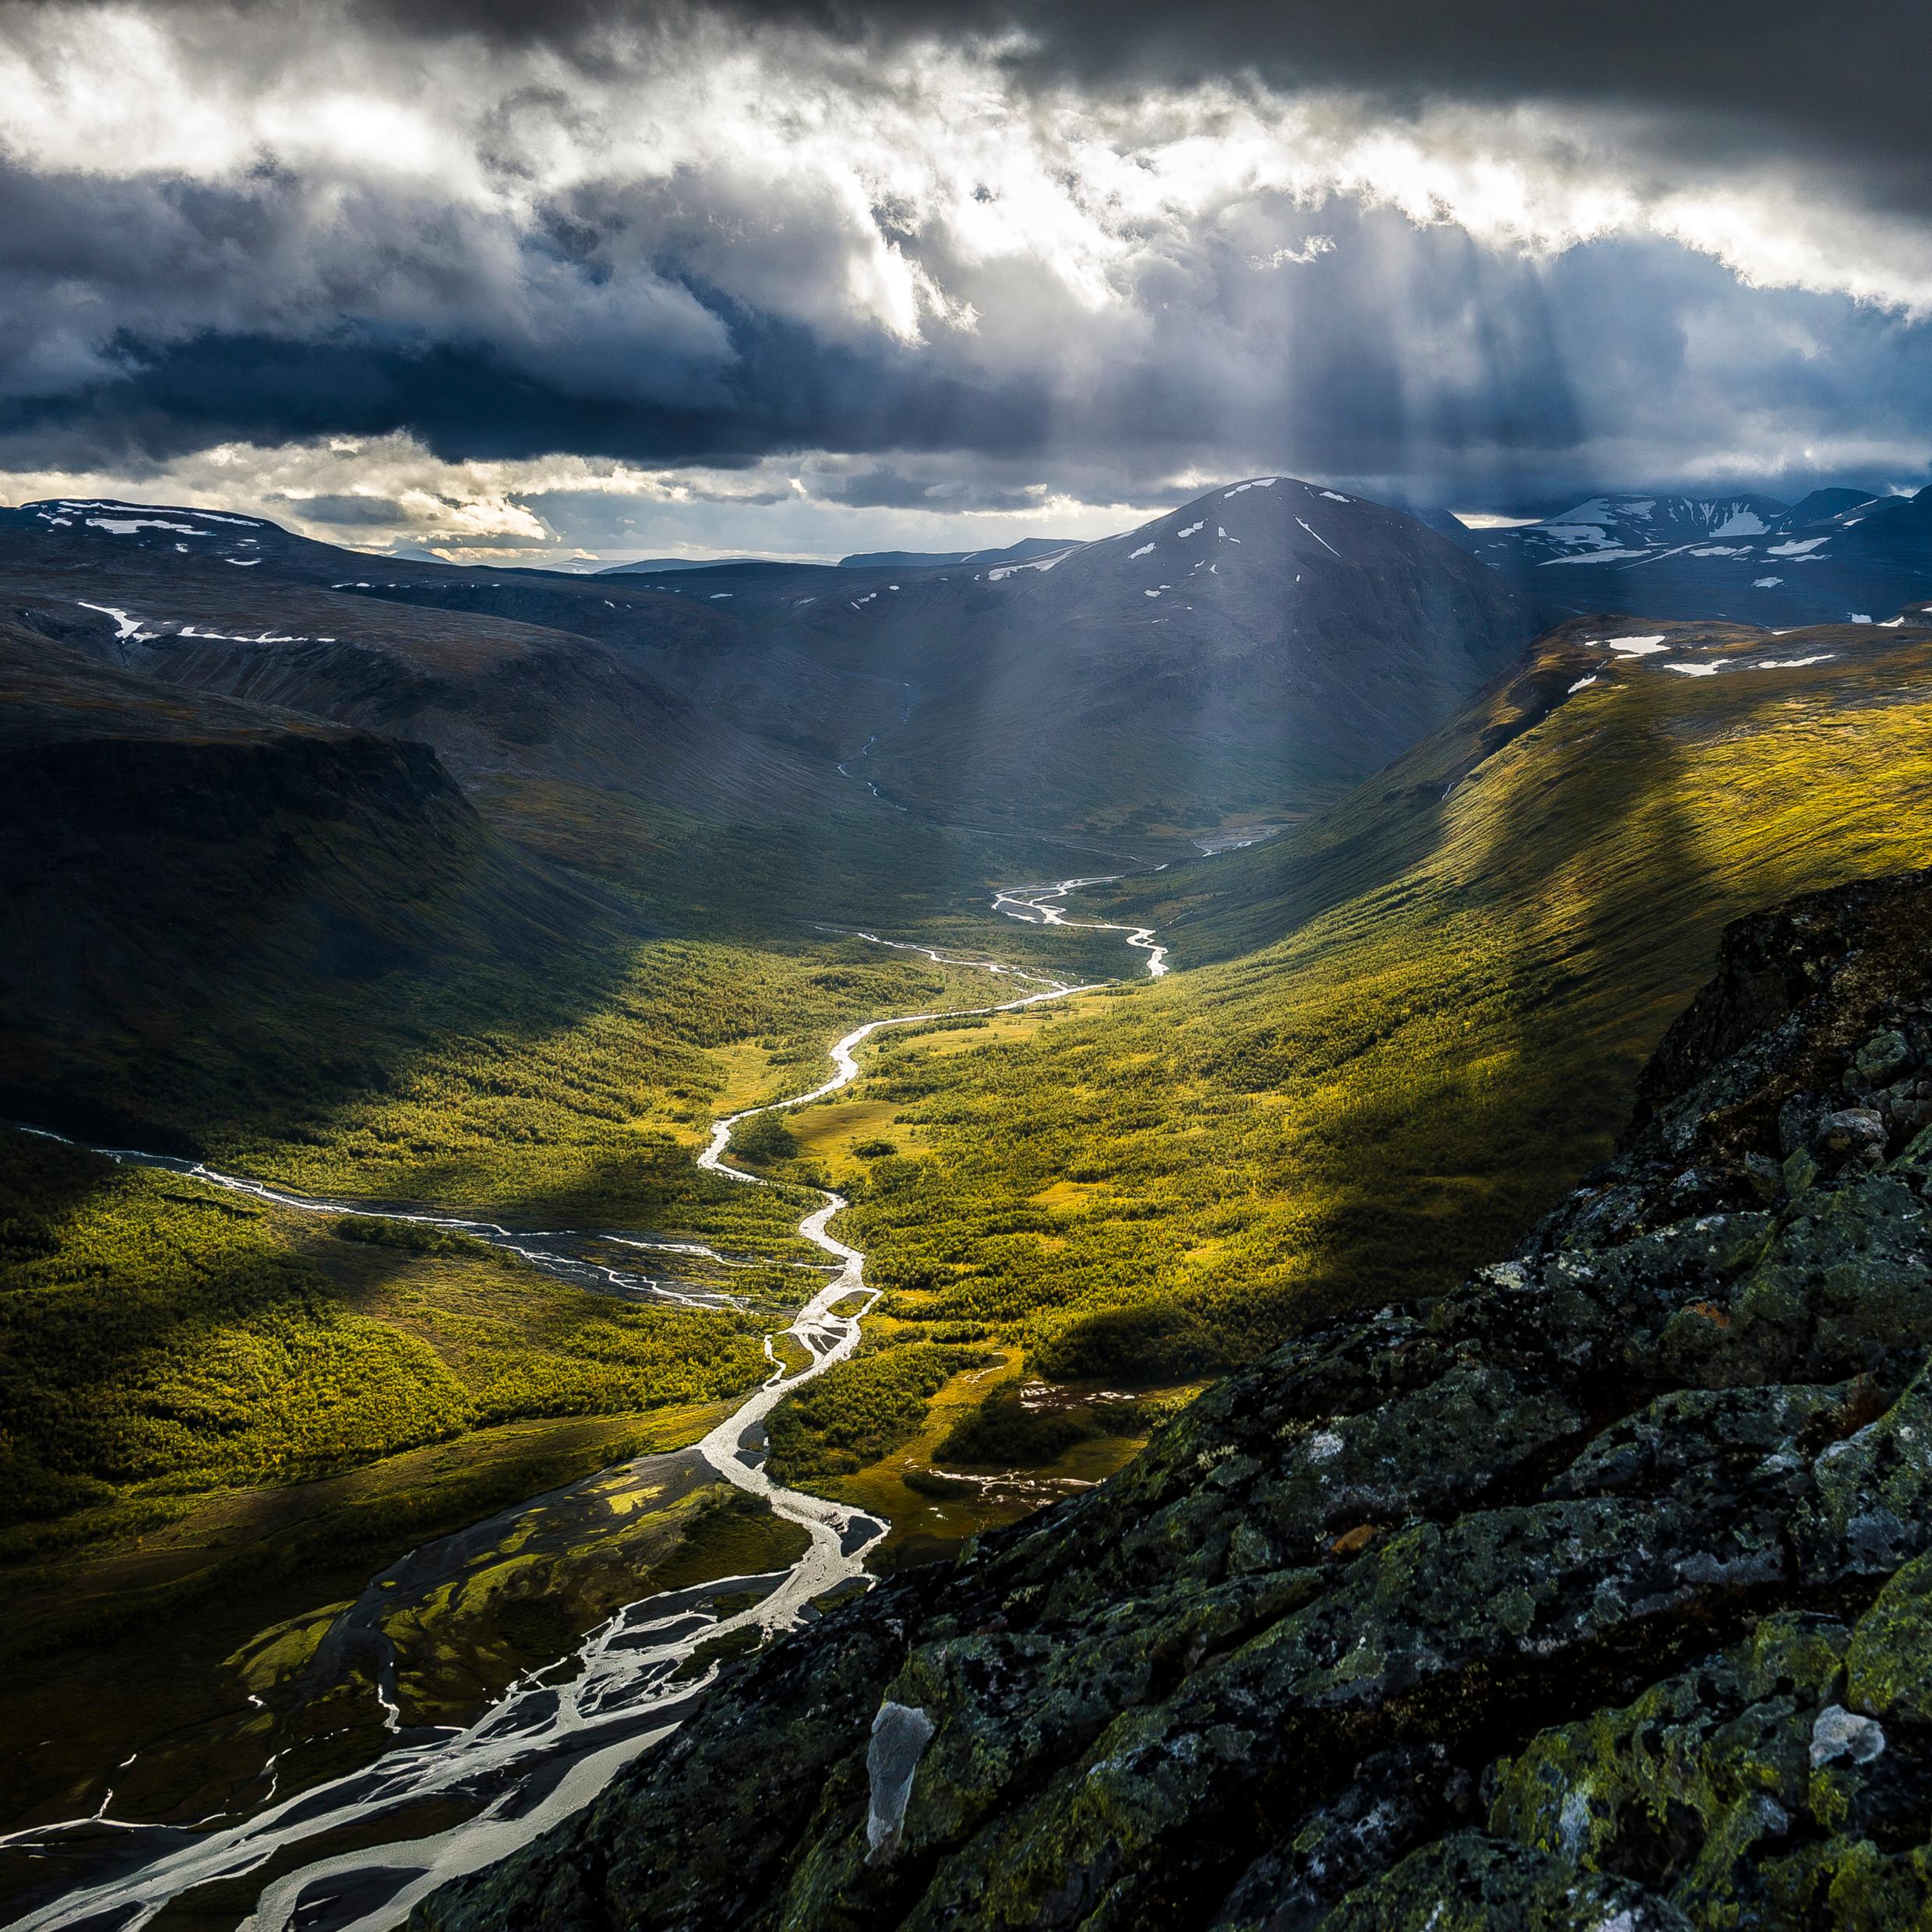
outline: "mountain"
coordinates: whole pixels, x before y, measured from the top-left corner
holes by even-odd
[[[846,1605],[731,1673],[674,1737],[622,1773],[599,1801],[495,1870],[457,1879],[411,1915],[413,1932],[580,1932],[1045,1925],[1418,1932],[1444,1926],[1678,1932],[1694,1924],[1913,1924],[1930,1891],[1926,1675],[1932,1587],[1931,1301],[1922,1260],[1932,1086],[1931,875],[1806,897],[1726,933],[1719,971],[1649,1062],[1619,1154],[1514,1249],[1450,1290],[1308,1328],[1186,1411],[1109,1482]]]
[[[1291,478],[1260,478],[1223,487],[1119,538],[1059,548],[1038,540],[947,566],[725,564],[615,580],[359,559],[252,520],[137,506],[56,502],[12,512],[5,569],[56,597],[62,624],[82,596],[65,584],[103,567],[130,590],[84,600],[176,622],[162,650],[186,672],[179,627],[245,632],[240,647],[259,661],[260,624],[312,647],[316,630],[341,643],[349,598],[393,636],[451,636],[428,613],[487,619],[562,633],[573,642],[539,679],[555,754],[613,769],[599,722],[656,708],[647,732],[668,754],[630,763],[630,789],[706,804],[721,778],[811,801],[825,783],[869,784],[922,820],[1100,841],[1118,856],[1138,840],[1172,851],[1194,834],[1298,816],[1331,799],[1450,712],[1539,629],[1549,614],[1411,515]],[[210,622],[210,576],[245,578],[265,596],[231,622]],[[278,581],[336,599],[301,619],[265,594]],[[458,768],[461,747],[422,725]],[[57,555],[69,573],[55,591],[44,571]],[[150,611],[164,581],[184,593]]]
[[[820,638],[869,643],[872,663],[902,666],[912,699],[902,725],[882,732],[864,768],[890,797],[927,801],[943,785],[942,809],[1034,817],[1127,835],[1300,815],[1338,794],[1458,704],[1541,627],[1535,607],[1500,588],[1412,516],[1290,478],[1260,478],[1218,489],[1132,531],[1060,554],[866,594],[788,620]]]
[[[1913,499],[1874,496],[1850,488],[1815,491],[1793,506],[1754,494],[1708,499],[1638,495],[1601,495],[1533,524],[1467,533],[1465,546],[1521,590],[1560,601],[1572,609],[1779,625],[1881,620],[1932,591],[1932,492]]]
[[[718,564],[753,561],[747,559],[692,559],[675,558],[642,559],[611,566],[591,574],[603,577],[637,574],[661,574],[713,567]]]
[[[319,1049],[296,1016],[385,982],[442,982],[500,968],[535,968],[573,933],[605,933],[615,923],[609,901],[542,866],[492,833],[431,749],[256,703],[160,684],[11,624],[0,624],[0,805],[10,831],[0,862],[5,943],[0,945],[0,1109],[114,1130],[144,1116],[120,1083],[131,1056],[146,1085],[183,1102],[230,1077],[251,1088]]]
[[[624,646],[566,628],[593,606],[610,618],[619,607],[572,578],[554,580],[580,594],[545,593],[544,576],[498,595],[517,615],[404,601],[411,583],[471,585],[473,573],[336,551],[255,519],[169,507],[61,502],[0,514],[0,594],[21,624],[165,683],[233,696],[435,746],[446,766],[504,827],[553,854],[595,864],[618,849],[661,841],[676,823],[753,820],[830,806],[841,788],[826,761],[807,762],[745,732],[729,717],[656,675],[657,661],[728,660],[739,636],[729,621],[671,598],[630,604]]]
[[[839,559],[839,567],[844,569],[934,569],[970,563],[982,566],[1031,561],[1044,556],[1062,553],[1078,546],[1071,540],[1033,538],[1022,540],[1003,548],[932,553],[897,551],[854,554]]]
[[[1668,546],[1740,539],[1765,534],[1775,528],[1788,507],[1768,497],[1747,494],[1713,499],[1627,495],[1596,496],[1556,516],[1497,532],[1493,541],[1508,544],[1532,566],[1568,560],[1602,562],[1647,556]]]
[[[1826,488],[1811,492],[1785,512],[1772,527],[1782,532],[1823,523],[1862,508],[1881,506],[1886,500],[1880,493],[1849,488]]]
[[[1219,488],[1123,535],[1021,561],[921,571],[842,572],[837,585],[799,571],[714,572],[686,581],[686,594],[723,601],[776,652],[834,671],[879,696],[847,717],[842,761],[889,800],[943,820],[1022,827],[1172,849],[1185,833],[1302,814],[1335,796],[1452,709],[1541,628],[1542,612],[1413,516],[1291,478],[1260,478]]]

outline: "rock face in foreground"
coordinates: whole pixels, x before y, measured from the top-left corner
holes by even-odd
[[[739,1669],[686,1728],[581,1816],[506,1865],[438,1894],[411,1922],[423,1931],[922,1927],[1333,1928],[1334,1931],[1923,1926],[1932,1912],[1932,873],[1814,896],[1730,929],[1719,974],[1663,1042],[1620,1155],[1537,1229],[1521,1253],[1440,1299],[1310,1332],[1210,1393],[1110,1484],[975,1546],[957,1564],[892,1582]]]

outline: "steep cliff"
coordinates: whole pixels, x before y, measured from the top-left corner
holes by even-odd
[[[1518,1253],[1443,1296],[1306,1333],[1211,1392],[1111,1483],[969,1549],[958,1564],[906,1575],[738,1668],[676,1738],[528,1853],[439,1894],[411,1921],[421,1931],[978,1926],[1237,1928],[1849,1927],[1923,1924],[1932,1902],[1932,1299],[1927,1201],[1932,1172],[1932,873],[1813,895],[1729,929],[1718,975],[1665,1039],[1619,1155],[1538,1227]]]

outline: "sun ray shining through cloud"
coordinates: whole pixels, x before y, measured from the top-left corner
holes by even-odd
[[[1091,507],[1170,502],[1189,478],[1278,464],[1434,500],[1512,501],[1610,473],[1638,481],[1882,470],[1888,482],[1922,477],[1932,438],[1923,368],[1932,329],[1932,221],[1910,193],[1877,194],[1849,167],[1797,178],[1788,152],[1719,129],[1690,142],[1672,101],[1612,91],[1575,99],[1527,71],[1518,92],[1408,86],[1396,52],[1380,75],[1344,48],[1296,71],[1264,31],[1236,58],[1100,72],[1073,14],[852,19],[836,35],[788,9],[598,11],[544,25],[518,11],[437,19],[332,3],[286,16],[206,4],[48,4],[0,19],[0,291],[14,323],[0,354],[0,486],[18,499],[56,473],[146,486],[188,478],[217,448],[234,489],[263,504],[277,470],[317,468],[329,437],[416,443],[442,479],[426,496],[365,483],[400,506],[391,540],[567,554],[580,534],[487,505],[544,498],[547,460],[581,458],[599,478],[569,494],[716,505],[715,545],[746,543],[734,505],[781,503],[791,530],[759,548],[834,543],[843,507],[915,517],[1034,517],[1016,486],[1091,527]],[[1747,361],[1802,333],[1820,370],[1799,404],[1744,404],[1746,381],[1691,364],[1699,340],[1749,340]],[[1605,349],[1602,300],[1641,275],[1648,355]],[[805,476],[811,527],[777,474]]]

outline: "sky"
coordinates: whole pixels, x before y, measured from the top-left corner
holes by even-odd
[[[1281,471],[1405,502],[1513,515],[1609,488],[1917,488],[1932,479],[1932,139],[1923,100],[1922,0],[1564,8],[1542,0],[1190,1],[752,0],[643,5],[618,0],[319,0],[269,7],[172,0],[0,0],[0,499],[98,494],[247,510],[334,541],[504,563],[966,547],[1119,530],[1225,478]]]

